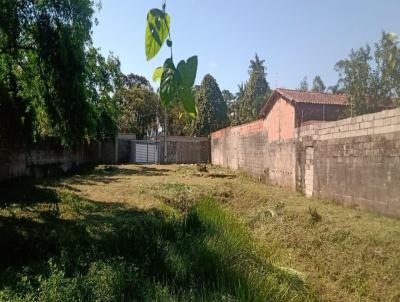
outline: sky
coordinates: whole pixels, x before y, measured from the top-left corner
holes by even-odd
[[[248,71],[249,61],[257,54],[266,61],[267,79],[271,87],[297,88],[305,75],[310,83],[315,75],[320,75],[327,86],[335,84],[338,76],[334,68],[336,62],[347,57],[351,49],[378,42],[382,31],[400,33],[400,0],[281,0],[277,1],[261,0],[167,0],[167,11],[171,17],[171,32],[173,43],[174,57],[176,61],[195,55],[200,59],[196,81],[199,85],[205,74],[209,73],[215,77],[221,89],[228,89],[234,93],[238,90],[237,85],[248,80]],[[93,43],[106,56],[110,51],[120,58],[123,72],[143,75],[151,81],[153,69],[162,65],[170,52],[165,45],[154,59],[146,61],[144,43],[147,11],[152,8],[161,7],[162,0],[102,0],[102,9],[95,14],[100,24],[93,28]]]

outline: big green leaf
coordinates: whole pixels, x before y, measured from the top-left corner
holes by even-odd
[[[174,103],[177,99],[179,90],[180,83],[180,77],[179,73],[175,67],[173,62],[170,58],[165,61],[163,68],[163,72],[161,77],[160,90],[160,95],[161,103],[164,107]]]
[[[157,68],[156,68],[153,73],[153,81],[157,81],[161,79],[163,71],[163,67],[161,66]]]
[[[181,85],[179,92],[179,97],[186,111],[190,116],[191,118],[195,118],[197,113],[196,111],[195,100],[192,87],[182,86]]]
[[[169,33],[170,23],[170,16],[166,13],[161,10],[157,9],[151,9],[147,16],[147,24],[145,38],[145,49],[147,61],[151,59],[158,53],[166,39]]]
[[[197,56],[192,56],[185,62],[184,60],[180,61],[177,67],[177,71],[178,70],[181,77],[182,84],[186,87],[192,87],[194,84],[196,76],[197,71],[198,61]]]

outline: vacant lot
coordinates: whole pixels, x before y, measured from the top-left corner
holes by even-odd
[[[315,301],[400,301],[400,221],[345,207],[326,201],[307,199],[300,194],[259,183],[242,175],[212,167],[201,173],[194,165],[142,166],[127,165],[123,166],[101,166],[80,175],[37,183],[26,182],[2,187],[0,194],[0,300],[29,301],[188,301]]]

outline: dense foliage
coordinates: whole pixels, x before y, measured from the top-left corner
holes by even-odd
[[[116,98],[114,97],[115,93],[121,89],[126,81],[124,76],[120,70],[120,63],[119,59],[111,54],[106,60],[95,48],[90,48],[86,54],[86,77],[87,99],[92,113],[90,117],[91,127],[88,129],[89,139],[93,138],[99,140],[105,140],[114,137],[117,131],[116,121],[119,119],[120,113],[119,105]]]
[[[161,112],[160,104],[158,95],[154,92],[152,87],[145,77],[133,74],[130,74],[125,77],[124,85],[115,93],[114,97],[119,109],[118,128],[119,132],[126,133],[135,133],[138,138],[142,138],[149,134],[153,131],[157,131],[158,126],[158,122]]]
[[[336,64],[335,68],[339,73],[340,78],[337,86],[332,88],[337,91],[345,93],[348,96],[350,104],[349,109],[349,115],[355,115],[378,111],[385,108],[389,108],[399,104],[400,86],[400,51],[398,39],[395,34],[383,32],[381,39],[375,46],[373,54],[371,47],[367,45],[356,50],[352,49],[349,58],[340,61]]]
[[[265,65],[264,67],[265,60],[261,60],[256,53],[255,59],[250,61],[249,72],[249,79],[246,83],[239,86],[239,92],[236,100],[237,104],[231,104],[232,111],[231,116],[231,123],[235,125],[251,121],[257,119],[260,111],[268,98],[272,92],[266,79]]]
[[[215,79],[211,75],[207,74],[203,79],[201,85],[197,94],[197,102],[198,114],[195,123],[195,130],[197,135],[207,135],[214,131],[225,127],[228,125],[227,106],[219,87]]]
[[[3,0],[0,4],[1,17],[0,22],[0,145],[19,145],[48,137],[55,137],[65,146],[71,146],[86,140],[101,138],[111,135],[115,129],[114,118],[114,107],[111,102],[110,94],[118,84],[119,62],[114,56],[106,60],[91,46],[91,30],[93,21],[94,3],[89,0],[65,0],[49,1],[27,0]]]
[[[177,104],[168,107],[166,111],[167,121],[168,135],[175,136],[191,136],[195,135],[194,125],[195,121],[190,115],[190,114],[185,111],[182,104]],[[164,116],[163,111],[161,116]]]

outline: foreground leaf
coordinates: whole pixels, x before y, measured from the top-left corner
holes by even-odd
[[[163,67],[159,66],[161,67],[156,68],[153,73],[153,81],[157,81],[161,79],[163,71],[164,70]]]
[[[166,39],[169,33],[170,23],[170,16],[166,13],[158,9],[151,9],[147,16],[147,24],[145,38],[145,49],[147,61],[151,59],[158,53]]]
[[[173,62],[170,58],[165,61],[161,78],[160,89],[160,93],[161,103],[164,107],[169,105],[175,102],[178,96],[178,92],[180,84],[180,77],[179,73],[175,67]]]
[[[187,87],[192,87],[194,84],[196,76],[198,63],[198,59],[197,56],[192,56],[185,62],[184,60],[180,61],[177,67],[178,70],[180,74],[182,80],[182,84]]]
[[[192,87],[190,87],[182,86],[179,92],[180,101],[182,102],[184,108],[191,118],[195,118],[197,113],[196,110],[195,100]]]

